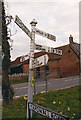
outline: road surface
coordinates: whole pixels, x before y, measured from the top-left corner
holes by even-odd
[[[72,76],[74,77],[70,77],[55,79],[51,79],[47,80],[47,88],[48,92],[50,90],[56,90],[68,88],[79,85],[80,83],[80,76]],[[28,84],[26,83],[23,83],[19,84],[12,85],[12,86],[14,89],[15,94],[13,95],[16,97],[22,96],[28,93]],[[46,84],[45,80],[41,80],[43,81],[36,81],[35,84],[35,91],[36,93],[45,92],[46,90]]]

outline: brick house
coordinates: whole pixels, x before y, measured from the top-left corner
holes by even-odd
[[[49,58],[49,60],[46,66],[42,66],[34,69],[34,76],[37,77],[42,77],[44,76],[46,72],[45,72],[46,70],[46,68],[49,73],[48,77],[49,76],[51,78],[56,78],[65,77],[79,75],[80,71],[80,44],[76,43],[73,40],[73,38],[70,34],[69,40],[69,44],[55,48],[55,49],[59,49],[62,50],[62,55],[58,54],[57,54],[54,52],[51,53],[47,52],[41,52],[43,51],[35,53],[35,58],[39,57],[43,55],[48,54]],[[15,73],[27,73],[29,69],[29,59],[24,60],[26,59],[22,56],[20,57],[19,57],[14,61],[11,62],[11,66],[10,71],[12,74]],[[22,61],[21,59],[22,57]],[[27,55],[26,56],[27,58]]]

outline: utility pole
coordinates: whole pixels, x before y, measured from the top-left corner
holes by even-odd
[[[34,20],[30,22],[31,26],[31,37],[30,50],[30,55],[29,68],[29,74],[28,87],[28,96],[27,109],[27,118],[30,118],[28,119],[32,118],[32,110],[30,114],[30,112],[28,108],[28,103],[33,101],[33,96],[34,86],[32,86],[33,70],[33,66],[34,58],[34,51],[35,47],[34,49],[35,41],[35,28],[37,23],[35,19],[32,19]]]

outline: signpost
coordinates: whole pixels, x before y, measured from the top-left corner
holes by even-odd
[[[53,120],[69,120],[69,117],[62,115],[56,112],[50,110],[46,108],[41,106],[34,103],[28,103],[28,107],[29,111],[33,110],[35,112],[47,117]],[[28,113],[30,114],[30,112]],[[31,115],[29,115],[29,116],[30,116]]]
[[[23,56],[20,57],[20,62],[23,62],[29,59],[29,56],[27,55]]]
[[[49,59],[48,55],[46,54],[44,55],[34,59],[33,64],[33,68],[39,67],[44,65],[47,64],[47,63]]]
[[[43,45],[39,45],[35,44],[35,49],[38,50],[46,51],[46,49],[41,46]]]
[[[35,83],[33,73],[33,68],[40,67],[38,66],[46,65],[49,59],[48,55],[46,54],[38,58],[34,59],[34,49],[36,48],[40,49],[38,48],[42,49],[42,46],[41,45],[37,46],[39,45],[35,45],[35,33],[42,36],[54,41],[56,41],[56,37],[55,36],[48,33],[42,31],[36,28],[35,29],[37,22],[36,23],[35,19],[30,23],[31,25],[31,33],[30,31],[23,23],[17,15],[16,14],[15,23],[31,38],[30,47],[30,53],[29,60],[30,58],[29,65],[29,73],[28,88],[28,94],[27,109],[27,118],[30,119],[32,118],[32,111],[34,111],[49,118],[53,120],[69,120],[69,118],[67,116],[61,115],[46,108],[33,103],[33,92],[35,85]],[[60,54],[59,53],[62,51],[58,52],[54,52],[56,51],[60,51],[58,50],[52,49],[52,52]],[[20,60],[21,62],[27,59],[28,57],[29,56],[24,56],[26,57]]]
[[[63,54],[61,49],[50,47],[45,46],[41,45],[39,45],[35,44],[35,48],[36,50],[40,50],[45,51],[49,53],[54,53],[55,54],[62,55]]]
[[[62,55],[62,50],[56,49],[58,48],[48,47],[48,52],[50,53],[54,53],[60,55]]]
[[[56,41],[56,37],[53,35],[40,30],[37,28],[35,28],[35,33],[42,36],[54,41]]]
[[[27,118],[30,119],[32,118],[32,111],[34,111],[49,118],[53,120],[69,120],[69,118],[68,117],[55,112],[50,110],[46,108],[33,103],[33,92],[35,85],[35,83],[33,73],[33,68],[40,67],[38,66],[46,65],[49,59],[48,55],[46,54],[38,58],[35,58],[34,60],[34,49],[36,48],[40,49],[38,48],[42,49],[42,46],[41,45],[37,46],[39,45],[35,45],[35,33],[42,36],[54,41],[56,41],[56,37],[48,33],[42,31],[36,28],[35,29],[37,22],[36,23],[35,19],[30,23],[31,25],[31,33],[30,31],[23,23],[17,15],[16,14],[15,23],[31,38],[30,47],[30,53],[29,60],[30,58],[29,65],[29,73],[28,88],[28,94],[27,109]],[[55,52],[60,50],[56,50],[53,48],[52,51],[55,53],[61,54],[63,53],[59,53],[62,51],[58,52]],[[24,58],[20,60],[21,62],[26,60],[28,57],[29,56],[24,56],[26,57],[22,57]],[[3,56],[4,58],[4,53]]]
[[[31,39],[31,34],[29,29],[25,26],[18,16],[16,14],[15,21],[15,23],[27,34]]]

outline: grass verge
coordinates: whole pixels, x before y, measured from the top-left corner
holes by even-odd
[[[80,111],[81,105],[80,93],[81,91],[81,86],[78,86],[74,87],[62,90],[54,91],[50,91],[46,93],[40,93],[36,95],[35,94],[33,98],[35,103],[43,106],[54,111],[59,113],[70,117],[70,120],[79,120],[81,117],[81,109]],[[26,113],[25,102],[23,99],[24,98],[15,98],[12,104],[13,105],[7,105],[4,103],[3,102],[3,107],[2,111],[3,115],[2,115],[4,120],[4,118],[24,118],[26,117]],[[33,116],[33,118],[44,118],[44,117],[36,113],[34,113]],[[47,119],[48,118],[44,119],[47,120]]]
[[[28,79],[24,79],[22,80],[10,80],[10,84],[15,84],[24,83],[28,82]]]

